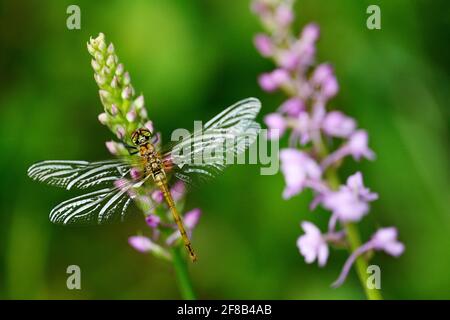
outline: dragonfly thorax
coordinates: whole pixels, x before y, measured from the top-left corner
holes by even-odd
[[[152,143],[147,143],[139,146],[139,155],[143,158],[144,162],[145,171],[152,176],[155,180],[160,180],[155,178],[159,177],[157,176],[165,177],[165,172],[164,172],[161,158],[159,154]]]
[[[148,142],[140,145],[139,146],[139,152],[141,156],[145,157],[154,153],[155,153],[155,148],[153,144]]]

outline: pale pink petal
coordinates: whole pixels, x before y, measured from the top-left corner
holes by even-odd
[[[272,55],[274,51],[274,47],[272,41],[270,37],[264,34],[259,34],[255,36],[254,41],[255,46],[261,55],[265,57],[268,57]]]
[[[147,216],[145,220],[146,220],[147,225],[152,228],[157,228],[160,223],[161,219],[158,215],[152,214],[151,214]]]
[[[143,236],[132,236],[128,238],[128,240],[129,244],[136,250],[143,253],[148,252],[152,250],[154,246],[153,242],[148,238]]]
[[[318,253],[318,263],[320,267],[323,267],[326,263],[328,258],[329,252],[329,251],[328,247],[326,243],[322,243],[319,248]]]
[[[186,228],[193,230],[198,223],[199,220],[201,215],[201,210],[198,208],[196,208],[186,213],[183,218]]]
[[[337,137],[347,137],[353,133],[356,127],[356,123],[354,119],[346,116],[342,113],[338,111],[332,111],[327,114],[324,119],[322,126],[326,134]]]

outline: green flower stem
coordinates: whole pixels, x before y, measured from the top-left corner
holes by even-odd
[[[355,263],[355,267],[361,284],[364,289],[366,295],[369,300],[383,300],[380,290],[376,289],[371,289],[367,286],[368,280],[368,276],[367,272],[368,264],[363,254],[357,258]],[[355,224],[347,223],[343,225],[347,236],[347,240],[350,246],[350,253],[352,253],[361,246],[361,242],[358,228]],[[331,169],[327,171],[327,175],[326,178],[331,188],[336,189],[340,186],[339,178],[335,169],[331,167]]]
[[[192,282],[189,276],[186,260],[183,257],[181,251],[179,247],[175,247],[171,249],[173,264],[178,284],[182,298],[186,300],[195,300],[196,296],[192,284]]]

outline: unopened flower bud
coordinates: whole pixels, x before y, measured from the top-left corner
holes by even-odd
[[[106,45],[104,41],[100,41],[98,45],[98,50],[103,52],[104,50],[105,52],[106,46]]]
[[[100,97],[103,99],[109,99],[111,97],[111,93],[105,90],[101,89],[100,88],[99,93]]]
[[[117,115],[118,113],[118,109],[116,105],[114,104],[111,105],[111,110],[110,110],[112,115]]]
[[[113,67],[115,63],[114,59],[115,60],[113,55],[112,55],[108,56],[108,57],[106,61],[106,65],[111,68],[112,67]]]
[[[103,55],[99,52],[95,52],[94,56],[97,61],[102,62],[104,61]]]
[[[98,115],[98,119],[101,124],[105,125],[107,123],[108,119],[108,117],[106,113],[101,113]]]
[[[140,109],[139,113],[141,118],[146,119],[148,116],[146,108],[141,108],[143,109]]]
[[[134,101],[135,106],[139,109],[142,108],[143,108],[144,104],[144,99],[143,95],[139,95]]]
[[[122,99],[126,100],[129,99],[132,93],[132,91],[130,87],[128,86],[126,87],[125,87],[122,91],[121,95]]]
[[[91,65],[92,67],[95,71],[99,71],[101,68],[100,64],[95,60],[93,58],[91,61]]]
[[[111,154],[116,155],[118,153],[117,150],[117,146],[116,148],[117,144],[113,141],[107,141],[105,144],[108,150]]]
[[[88,51],[91,55],[95,55],[96,50],[95,49],[90,43],[87,43],[87,47]],[[92,39],[91,40],[92,42]]]
[[[101,73],[103,73],[105,75],[110,75],[111,73],[111,69],[109,67],[105,66],[101,71]]]
[[[109,54],[113,54],[114,52],[114,45],[111,43],[110,43],[107,49],[107,51]]]
[[[149,120],[150,121],[147,121],[144,125],[145,129],[146,128],[151,132],[153,132],[154,128],[153,126],[153,122]]]
[[[123,139],[125,135],[125,133],[126,133],[124,128],[120,125],[116,127],[116,134],[118,138],[119,139]]]
[[[118,84],[118,80],[116,76],[114,76],[110,84],[111,87],[113,88],[117,88]]]
[[[124,67],[123,64],[119,64],[116,69],[116,72],[115,72],[117,76],[121,76],[122,75],[124,71]]]
[[[126,114],[126,118],[129,122],[133,122],[136,118],[137,115],[135,110],[133,109]]]
[[[131,80],[130,76],[128,72],[125,72],[124,76],[123,77],[123,83],[124,85],[128,85],[130,84]]]

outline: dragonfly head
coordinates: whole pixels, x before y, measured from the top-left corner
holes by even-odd
[[[150,138],[152,135],[151,131],[145,128],[139,128],[132,133],[131,138],[132,141],[134,145],[138,146],[141,145],[148,143]]]

